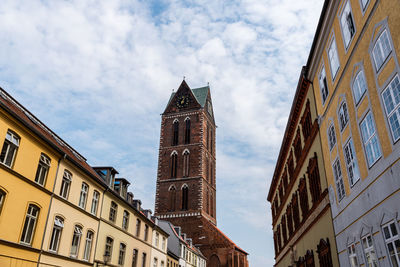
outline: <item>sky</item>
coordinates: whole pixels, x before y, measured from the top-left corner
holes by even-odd
[[[186,0],[40,0],[2,0],[0,7],[0,86],[8,92],[62,138],[83,155],[92,166],[114,166],[124,178],[131,181],[130,189],[143,203],[143,207],[154,209],[154,203],[161,117],[172,90],[178,88],[184,76],[191,89],[210,85],[217,127],[217,213],[218,227],[240,247],[248,252],[251,267],[273,266],[274,257],[270,207],[266,199],[301,68],[306,62],[324,0]]]

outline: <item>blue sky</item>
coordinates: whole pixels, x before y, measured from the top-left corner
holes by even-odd
[[[306,61],[322,6],[324,0],[247,0],[237,1],[207,0],[188,1],[170,0],[60,1],[32,0],[26,1],[4,0],[0,7],[0,85],[71,145],[87,158],[91,166],[111,165],[132,182],[131,189],[137,198],[142,199],[144,206],[153,209],[160,127],[160,115],[166,106],[170,93],[179,86],[184,75],[190,87],[202,87],[210,83],[217,126],[217,214],[218,226],[241,247],[250,253],[250,267],[272,266],[274,257],[271,227],[270,209],[266,202],[266,197],[301,67]]]

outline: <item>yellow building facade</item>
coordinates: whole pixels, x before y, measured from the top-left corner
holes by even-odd
[[[54,146],[49,144],[49,140],[45,132],[41,132],[33,122],[35,118],[2,89],[0,89],[0,140],[2,147],[0,161],[0,266],[10,266],[17,264],[27,266],[37,266],[45,229],[51,196],[61,153]]]
[[[268,200],[271,204],[273,223],[275,254],[275,266],[321,266],[325,267],[338,266],[338,262],[328,192],[328,186],[324,169],[324,162],[314,96],[314,93],[310,84],[305,78],[305,68],[303,68],[300,77],[281,148],[268,195]]]
[[[307,65],[306,78],[312,82],[320,124],[321,141],[332,210],[332,216],[340,264],[342,266],[400,266],[399,214],[400,190],[400,71],[398,54],[400,50],[400,2],[389,0],[342,0],[340,1],[325,1],[322,13]]]

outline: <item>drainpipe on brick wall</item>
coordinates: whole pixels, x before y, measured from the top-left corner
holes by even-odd
[[[66,154],[65,154],[58,160],[56,173],[53,186],[51,197],[49,205],[48,213],[47,214],[46,221],[42,238],[40,250],[38,260],[37,267],[39,267],[41,255],[42,255],[43,249],[44,240],[47,227],[50,213],[52,203],[54,196],[54,192],[57,180],[58,172],[59,172],[59,168],[61,161],[66,159]]]

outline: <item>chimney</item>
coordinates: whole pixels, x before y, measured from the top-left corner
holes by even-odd
[[[132,192],[128,192],[127,195],[127,200],[130,205],[133,205],[133,198],[134,196]]]
[[[175,227],[174,228],[174,229],[178,236],[181,236],[181,227],[177,226]]]
[[[143,210],[144,213],[146,217],[150,220],[151,220],[152,211],[149,209],[145,209],[147,210]]]
[[[187,238],[186,241],[188,242],[190,247],[192,247],[192,238]]]
[[[155,224],[156,225],[158,225],[159,219],[155,216],[153,216],[151,217],[153,221]]]
[[[133,205],[136,210],[140,211],[141,209],[141,203],[142,205],[141,200],[137,199],[134,199],[133,201]]]
[[[181,236],[181,237],[185,242],[187,237],[186,234],[187,233],[182,233]]]

